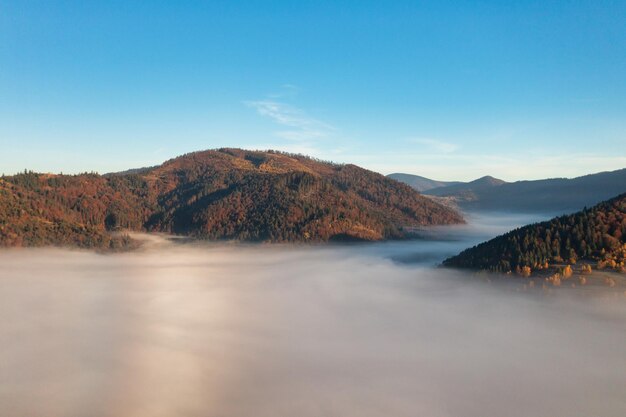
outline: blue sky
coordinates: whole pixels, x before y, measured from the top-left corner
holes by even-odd
[[[223,146],[294,151],[336,161],[355,163],[383,173],[407,172],[444,180],[467,180],[488,174],[510,180],[577,175],[626,167],[626,1],[433,1],[429,2],[311,1],[225,1],[106,1],[0,1],[0,171],[8,174],[27,169],[52,172],[111,171],[156,164],[185,152]]]

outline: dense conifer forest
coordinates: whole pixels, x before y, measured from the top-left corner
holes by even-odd
[[[552,220],[522,227],[466,250],[455,256],[444,261],[443,266],[467,268],[503,272],[515,271],[525,274],[538,269],[548,269],[551,265],[574,264],[579,261],[592,261],[601,268],[608,267],[623,271],[626,252],[626,193],[620,196],[573,214],[557,217]]]

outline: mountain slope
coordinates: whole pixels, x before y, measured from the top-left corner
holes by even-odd
[[[111,245],[109,231],[121,229],[168,232],[209,239],[229,239],[278,242],[295,241],[326,241],[334,239],[352,239],[375,240],[405,237],[404,226],[458,223],[464,221],[459,214],[420,195],[409,187],[353,165],[340,165],[319,161],[302,156],[271,152],[254,152],[235,149],[222,149],[192,153],[170,160],[160,166],[105,175],[87,174],[72,176],[27,173],[3,178],[0,196],[0,245],[39,245],[74,242],[79,246],[92,247]],[[63,224],[75,231],[62,237],[55,231]],[[50,225],[32,229],[33,223]]]
[[[112,249],[133,247],[134,243],[126,235],[117,236],[107,232],[104,226],[107,222],[109,211],[126,203],[121,200],[113,201],[111,193],[100,193],[104,188],[96,176],[91,175],[79,176],[54,176],[30,173],[26,173],[0,180],[0,246],[39,246],[58,245],[91,248],[107,248]],[[63,193],[56,192],[63,188]]]
[[[466,250],[457,255],[444,261],[444,266],[487,270],[501,272],[506,272],[524,267],[537,268],[545,268],[547,264],[553,263],[574,262],[578,259],[586,259],[610,262],[617,267],[623,267],[626,253],[626,193],[615,198],[574,214],[558,217],[548,221],[522,227]]]
[[[428,190],[424,193],[429,195],[454,198],[457,204],[464,209],[473,210],[494,210],[526,212],[565,212],[579,210],[593,205],[626,191],[626,168],[617,171],[597,173],[571,179],[562,178],[530,181],[520,181],[512,183],[484,182],[479,186],[469,184]]]
[[[454,196],[463,200],[464,201],[473,201],[478,198],[478,196],[490,193],[496,187],[506,184],[506,182],[488,175],[467,183],[460,183],[437,189],[428,190],[429,195],[446,197],[450,196]]]
[[[422,192],[433,189],[442,187],[446,187],[463,183],[459,182],[450,182],[433,180],[428,178],[416,175],[400,173],[394,173],[387,175],[387,177],[406,184],[410,186],[416,190]]]

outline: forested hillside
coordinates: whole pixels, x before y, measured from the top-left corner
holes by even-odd
[[[601,266],[607,265],[619,269],[623,269],[626,252],[626,193],[615,198],[574,214],[558,217],[548,221],[530,225],[520,228],[464,251],[458,255],[443,261],[444,266],[489,270],[497,272],[509,272],[523,268],[544,269],[553,264],[573,264],[580,260],[598,261]]]
[[[109,232],[119,230],[156,231],[188,235],[200,238],[279,242],[298,241],[325,241],[335,239],[352,239],[375,240],[405,237],[404,226],[459,223],[464,221],[459,214],[420,195],[409,187],[353,165],[338,165],[301,156],[276,152],[254,152],[235,149],[222,149],[192,153],[170,160],[160,166],[100,176],[96,174],[66,175],[37,174],[29,172],[0,179],[0,246],[38,246],[52,244],[75,245],[85,247],[119,246],[129,243],[127,238],[112,238]]]

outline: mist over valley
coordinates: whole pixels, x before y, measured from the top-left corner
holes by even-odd
[[[518,285],[486,281],[466,272],[433,267],[452,253],[535,219],[527,216],[490,217],[470,216],[468,225],[450,226],[420,240],[346,245],[260,245],[176,242],[158,235],[136,236],[146,242],[136,251],[106,255],[66,249],[11,249],[0,251],[0,304],[4,315],[0,329],[0,415],[5,416],[213,416],[273,415],[450,416],[622,416],[626,405],[622,390],[626,383],[626,319],[626,297],[619,292],[593,291],[518,292]]]

